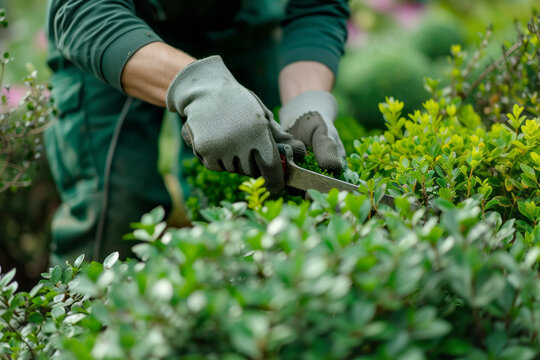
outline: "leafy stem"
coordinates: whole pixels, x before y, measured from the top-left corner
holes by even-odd
[[[5,70],[5,65],[3,61],[1,62],[0,63],[0,67],[1,65],[0,72],[0,89],[3,83],[4,76]]]
[[[494,70],[512,54],[516,50],[521,46],[523,40],[519,40],[511,46],[506,52],[493,63],[487,67],[477,79],[473,83],[467,91],[463,94],[462,98],[467,99],[475,88]]]

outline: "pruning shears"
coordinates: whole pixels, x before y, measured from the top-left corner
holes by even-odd
[[[313,189],[323,193],[328,193],[331,189],[335,188],[341,191],[347,191],[353,193],[359,193],[358,186],[353,184],[305,169],[297,165],[293,159],[293,151],[291,145],[278,143],[277,145],[280,155],[285,177],[285,186],[297,190],[305,191]],[[385,193],[377,202],[385,204],[392,207],[394,206],[394,197]]]
[[[285,177],[285,186],[299,190],[305,191],[312,189],[325,193],[328,193],[331,189],[335,188],[341,191],[346,191],[353,192],[358,191],[358,186],[356,185],[305,169],[296,164],[293,159],[293,151],[291,146],[287,144],[282,144],[277,144],[280,155]]]

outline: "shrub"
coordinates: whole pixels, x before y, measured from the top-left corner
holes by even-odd
[[[0,49],[0,156],[0,192],[14,187],[27,186],[31,180],[25,175],[33,162],[41,157],[43,149],[40,138],[36,136],[43,131],[55,110],[50,99],[47,94],[45,85],[41,84],[37,81],[37,72],[32,69],[23,79],[27,91],[18,104],[12,104],[8,102],[11,88],[9,84],[3,84],[4,74],[9,63],[14,61],[9,52]],[[0,26],[7,27],[6,12],[0,8]]]
[[[239,190],[239,186],[248,178],[235,173],[213,171],[206,169],[202,163],[196,158],[184,160],[182,169],[190,187],[190,196],[186,201],[186,206],[188,207],[191,218],[196,220],[200,219],[199,213],[201,209],[213,206],[217,206],[222,201],[226,201],[233,202],[241,199],[242,192]]]
[[[537,82],[531,82],[531,76],[537,76],[540,67],[539,34],[537,24],[531,20],[528,30],[521,36],[513,54],[502,59],[512,65],[511,70],[506,67],[492,72],[487,81],[476,88],[478,81],[471,83],[466,78],[479,59],[479,55],[474,56],[470,63],[466,63],[466,55],[458,45],[452,47],[453,63],[451,85],[439,90],[437,80],[427,79],[426,86],[432,93],[433,98],[423,103],[423,109],[415,111],[407,117],[400,116],[404,105],[400,101],[390,98],[379,106],[388,128],[384,135],[363,138],[356,142],[356,154],[351,154],[348,160],[350,166],[348,179],[357,182],[375,179],[395,196],[412,195],[419,204],[429,206],[433,199],[440,197],[451,202],[457,202],[475,195],[481,200],[482,211],[496,208],[505,219],[517,218],[517,225],[524,229],[535,226],[540,218],[540,125]],[[497,105],[486,107],[486,97],[495,97],[507,99]]]
[[[415,359],[466,358],[472,359],[507,358],[532,359],[540,348],[538,339],[540,284],[537,275],[540,250],[540,226],[527,234],[516,231],[514,220],[504,222],[498,212],[483,214],[479,201],[469,200],[454,207],[441,200],[434,205],[441,215],[425,221],[425,209],[414,210],[406,198],[397,199],[395,209],[383,206],[374,214],[369,197],[333,191],[327,195],[312,192],[313,203],[283,204],[282,200],[270,201],[258,210],[251,210],[242,202],[202,211],[206,221],[187,229],[164,231],[163,210],[157,209],[143,218],[133,235],[143,242],[133,248],[140,259],[117,263],[118,254],[113,254],[102,263],[81,264],[80,259],[65,269],[54,267],[30,293],[15,293],[16,285],[10,281],[14,271],[4,275],[1,281],[0,321],[4,327],[0,342],[5,352],[14,357],[51,356],[105,359],[126,358],[268,358],[330,358],[393,359],[399,357]]]
[[[161,207],[144,216],[128,238],[138,241],[132,249],[138,258],[120,261],[114,252],[102,263],[85,263],[82,256],[73,264],[49,269],[39,284],[29,292],[18,292],[13,270],[0,276],[0,350],[4,358],[117,359],[125,358],[254,359],[458,359],[467,360],[512,359],[532,360],[540,353],[540,192],[540,120],[530,74],[538,64],[540,33],[533,21],[515,46],[502,60],[513,62],[521,75],[504,77],[506,66],[482,76],[488,83],[498,76],[512,86],[481,89],[480,82],[467,80],[482,53],[470,61],[459,46],[453,46],[450,85],[441,89],[438,82],[428,78],[425,85],[433,97],[407,117],[401,116],[405,104],[390,97],[380,107],[387,129],[383,134],[357,140],[344,177],[359,186],[359,194],[310,192],[311,201],[269,200],[261,179],[242,183],[241,201],[222,201],[220,205],[201,209],[202,221],[194,222],[192,228],[168,229]],[[507,112],[499,117],[490,111],[480,111],[483,97],[496,91],[515,100]],[[391,207],[381,201],[386,193],[394,197]]]
[[[411,42],[412,46],[433,60],[446,57],[450,54],[450,46],[456,44],[463,44],[465,40],[463,32],[457,20],[449,16],[443,16],[429,13],[430,17],[425,15],[423,20],[412,35]]]
[[[245,195],[241,189],[241,184],[250,178],[234,173],[210,171],[196,158],[184,161],[183,166],[183,170],[191,189],[190,195],[186,202],[191,219],[196,220],[201,220],[200,211],[203,209],[214,206],[218,206],[222,201],[233,202],[245,199]],[[320,168],[317,163],[311,148],[309,148],[306,157],[297,164],[306,169],[320,173],[328,176],[335,177],[335,176]],[[283,199],[297,202],[301,200],[298,194],[288,193],[281,195]],[[341,180],[345,180],[344,176],[338,176]]]
[[[385,127],[376,104],[384,100],[386,96],[392,96],[401,99],[407,99],[407,107],[404,111],[412,111],[430,96],[424,89],[422,81],[423,77],[431,73],[429,60],[420,52],[408,47],[395,45],[383,48],[375,46],[350,51],[343,57],[340,74],[336,86],[336,91],[345,101],[345,105],[349,105],[349,113],[368,129]]]
[[[6,266],[19,267],[18,279],[25,288],[30,287],[39,279],[39,275],[47,266],[47,259],[48,221],[59,200],[43,159],[43,147],[41,141],[41,133],[50,123],[56,110],[50,97],[48,86],[38,81],[38,74],[32,65],[25,65],[21,58],[13,59],[11,45],[9,53],[4,47],[7,22],[6,12],[0,8],[0,250],[0,263]],[[8,80],[22,83],[9,85]],[[27,187],[36,179],[36,186]],[[42,171],[38,174],[39,165]]]

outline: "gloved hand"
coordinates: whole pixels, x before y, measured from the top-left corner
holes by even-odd
[[[297,139],[302,141],[308,147],[312,147],[316,161],[320,167],[333,173],[340,173],[345,163],[345,159],[346,154],[343,144],[335,127],[334,122],[337,116],[337,102],[333,95],[326,91],[307,91],[295,97],[284,105],[281,109],[279,114],[281,126]]]
[[[278,194],[283,190],[284,184],[283,170],[276,142],[290,144],[297,156],[305,156],[305,148],[303,144],[281,129],[278,123],[274,121],[272,113],[264,105],[257,96],[238,83],[219,56],[212,56],[194,62],[188,65],[177,75],[168,88],[166,103],[169,110],[178,113],[187,119],[182,128],[182,135],[187,144],[193,148],[194,153],[208,169],[219,171],[224,170],[254,177],[264,176],[266,189],[272,194]]]

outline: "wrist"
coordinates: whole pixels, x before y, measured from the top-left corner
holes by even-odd
[[[319,90],[309,90],[298,95],[281,107],[279,114],[280,123],[285,130],[289,130],[301,116],[309,112],[317,111],[323,119],[327,124],[332,124],[337,116],[337,102],[334,96],[329,91]]]
[[[292,99],[304,92],[314,90],[327,91],[331,91],[334,83],[335,77],[332,71],[324,64],[314,61],[297,61],[286,66],[279,72],[279,87],[282,104],[285,104]]]
[[[153,42],[139,49],[128,61],[124,67],[121,78],[123,90],[127,95],[135,97],[158,106],[165,106],[166,94],[169,85],[176,75],[180,71],[196,59],[189,55],[162,42]]]

